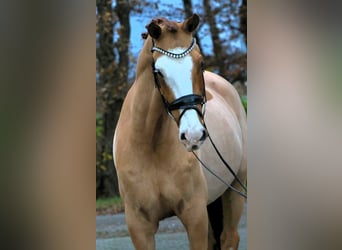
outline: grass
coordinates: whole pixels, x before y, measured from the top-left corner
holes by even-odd
[[[96,208],[103,208],[115,205],[122,204],[122,200],[121,197],[116,196],[118,197],[104,198],[100,198],[96,200]]]
[[[104,198],[100,198],[96,200],[96,210],[97,214],[111,214],[120,213],[124,211],[124,208],[123,203],[121,198],[116,196],[117,197]]]
[[[248,96],[245,95],[241,96],[241,101],[245,109],[245,110],[247,114],[247,108],[248,104],[247,97]]]

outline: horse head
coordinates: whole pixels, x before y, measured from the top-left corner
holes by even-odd
[[[153,19],[146,27],[152,40],[152,48],[151,48],[153,60],[152,64],[155,83],[160,93],[166,109],[170,115],[176,122],[179,128],[179,138],[189,152],[198,149],[207,137],[208,133],[204,125],[204,111],[206,99],[204,78],[203,77],[203,57],[198,46],[196,45],[196,41],[192,34],[199,24],[199,16],[195,14],[183,22],[175,22],[162,18]]]

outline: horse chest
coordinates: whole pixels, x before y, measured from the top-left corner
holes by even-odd
[[[180,168],[179,164],[177,167],[172,165],[165,166],[161,166],[159,161],[159,164],[140,165],[140,169],[136,166],[127,171],[125,171],[124,176],[125,181],[124,185],[125,197],[130,200],[127,202],[134,205],[136,211],[144,216],[162,218],[174,213],[178,214],[181,213],[185,206],[187,201],[190,200],[199,185],[196,176],[198,176],[199,168],[184,164]]]

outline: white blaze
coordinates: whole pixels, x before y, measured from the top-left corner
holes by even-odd
[[[172,91],[176,99],[186,95],[193,94],[192,77],[192,73],[193,63],[192,59],[190,55],[176,59],[163,55],[156,60],[155,66],[162,74],[168,86]],[[203,127],[198,118],[197,112],[191,109],[186,111],[181,120],[179,130],[180,134],[185,133],[187,141],[192,144],[197,144],[203,133]],[[183,52],[187,48],[176,48],[169,51],[170,52],[178,54]]]

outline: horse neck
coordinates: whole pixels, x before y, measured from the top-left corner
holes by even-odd
[[[133,85],[135,89],[132,101],[132,115],[133,129],[135,132],[134,137],[140,138],[140,141],[154,149],[159,145],[166,143],[174,144],[174,139],[177,138],[177,128],[175,124],[166,113],[164,105],[163,105],[159,91],[155,87],[154,79],[152,71],[152,55],[150,51],[152,45],[149,37],[145,42],[145,44],[139,56],[137,65],[136,78],[134,85]]]

